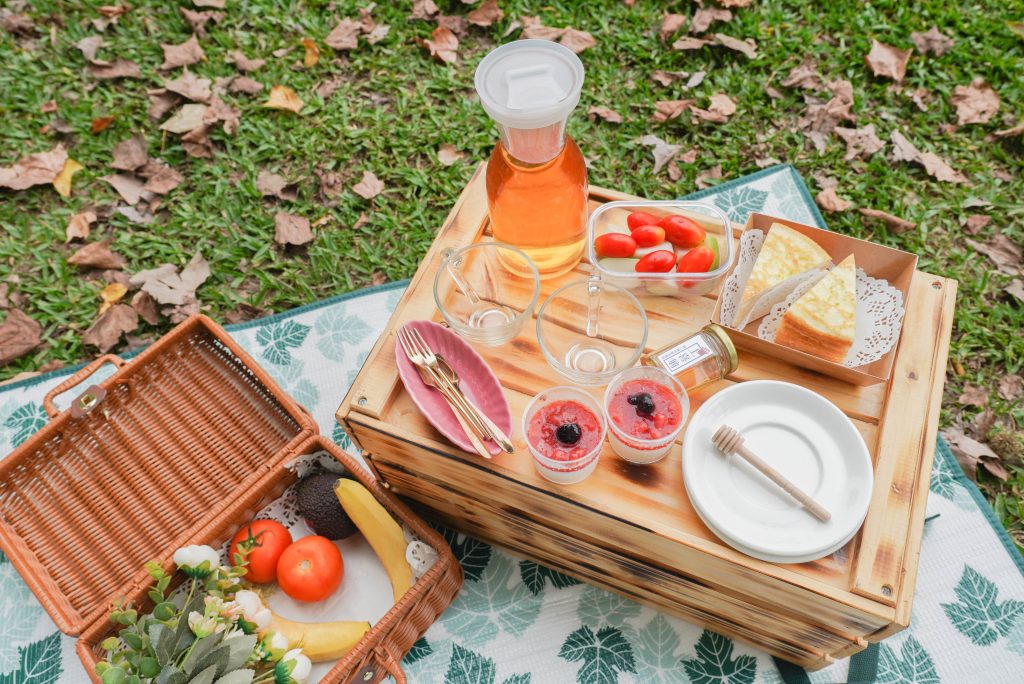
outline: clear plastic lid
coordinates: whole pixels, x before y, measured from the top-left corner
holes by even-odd
[[[568,48],[550,41],[530,39],[511,42],[492,50],[479,64],[475,73],[475,86],[485,110],[492,119],[505,128],[526,129],[543,128],[564,121],[578,104],[584,79],[584,67],[579,58]]]

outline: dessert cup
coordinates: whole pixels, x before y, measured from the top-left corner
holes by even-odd
[[[609,384],[604,397],[604,411],[609,430],[609,441],[616,454],[625,460],[637,464],[649,464],[657,462],[670,452],[689,414],[689,400],[685,389],[681,383],[672,376],[658,368],[650,367],[638,367],[625,370],[614,378]],[[630,387],[645,387],[659,394],[651,399],[656,407],[654,416],[674,413],[670,407],[665,407],[667,397],[678,399],[678,417],[669,415],[668,424],[654,427],[654,417],[649,421],[643,417],[637,425],[652,426],[657,435],[648,437],[617,423],[613,416],[620,409],[624,391],[628,393]],[[663,395],[658,387],[665,391]],[[628,409],[634,410],[631,404]]]
[[[522,432],[533,459],[534,465],[540,475],[552,482],[559,484],[574,484],[585,479],[596,469],[607,431],[607,422],[598,402],[587,392],[569,386],[559,386],[542,391],[530,402],[523,415]],[[565,447],[549,442],[539,443],[544,437],[542,423],[545,413],[556,412],[567,403],[576,405],[593,419],[592,424],[584,425],[583,429],[592,433],[582,435],[577,443],[586,446],[578,448]],[[560,451],[579,452],[568,458],[555,458],[550,452],[556,449]],[[549,453],[544,452],[547,443]]]

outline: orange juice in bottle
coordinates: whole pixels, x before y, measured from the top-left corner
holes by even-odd
[[[584,251],[587,214],[587,182],[585,161],[577,145],[565,132],[566,120],[578,103],[584,76],[583,65],[575,54],[563,46],[545,40],[521,40],[496,48],[482,60],[476,71],[475,84],[485,110],[498,126],[501,138],[491,154],[486,177],[489,214],[494,240],[519,247],[533,260],[542,278],[550,278],[570,271],[579,261]],[[523,269],[515,264],[505,263],[510,271],[522,273]]]

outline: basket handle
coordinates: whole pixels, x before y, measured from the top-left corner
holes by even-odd
[[[375,660],[380,667],[395,680],[396,684],[407,684],[408,681],[405,674],[396,660],[385,647],[375,649],[372,653],[372,660]],[[366,666],[356,673],[350,684],[361,684],[366,681],[377,681],[375,668],[372,664]]]
[[[85,366],[48,392],[43,399],[43,405],[48,415],[52,418],[57,416],[60,412],[53,400],[59,395],[69,390],[84,381],[99,369],[104,363],[110,363],[120,368],[127,362],[114,354],[106,354],[96,359]]]

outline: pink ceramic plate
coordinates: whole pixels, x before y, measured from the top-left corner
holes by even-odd
[[[483,359],[471,346],[450,330],[431,321],[421,320],[408,322],[404,327],[418,330],[434,353],[442,355],[451,367],[456,370],[460,378],[460,386],[464,394],[503,431],[510,436],[512,421],[508,403],[498,379]],[[459,448],[471,453],[476,453],[468,437],[460,426],[454,413],[440,392],[426,385],[421,379],[417,370],[396,341],[396,361],[401,379],[415,404],[437,430]],[[502,451],[497,444],[488,440],[483,443],[493,455]]]

